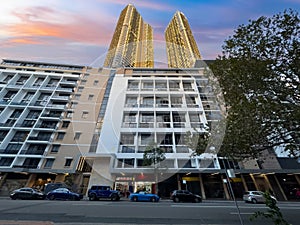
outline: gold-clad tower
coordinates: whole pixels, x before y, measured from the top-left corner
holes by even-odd
[[[109,67],[113,68],[120,67],[148,67],[152,68],[154,65],[153,37],[153,31],[151,26],[143,21],[143,19],[136,9],[133,5],[129,4],[122,11],[119,18],[106,58],[104,63],[104,67]]]
[[[175,68],[187,68],[194,67],[195,61],[201,59],[201,56],[187,19],[182,12],[177,11],[168,25],[165,31],[165,36],[167,48],[168,67]]]

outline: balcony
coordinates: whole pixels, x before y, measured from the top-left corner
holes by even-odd
[[[135,153],[135,147],[133,146],[119,146],[121,147],[119,152],[122,153]]]
[[[157,122],[156,126],[158,127],[156,128],[170,128],[170,122]]]
[[[40,150],[36,151],[36,150],[29,149],[27,150],[23,150],[19,153],[21,154],[26,155],[44,155],[44,150]]]
[[[43,137],[35,136],[37,137],[33,136],[28,137],[28,140],[31,141],[37,141],[50,142],[52,139],[49,137]]]
[[[139,123],[139,128],[153,128],[154,127],[154,123]]]
[[[77,86],[77,81],[72,81],[63,79],[60,83],[66,85],[68,85],[73,87]]]
[[[137,127],[137,123],[129,122],[123,122],[123,123],[122,127],[125,128],[136,128]]]
[[[38,165],[13,165],[13,168],[17,168],[32,169],[37,169]]]
[[[70,98],[70,96],[62,96],[56,95],[51,98],[52,100],[61,101],[68,101]]]
[[[0,149],[0,154],[15,154],[13,155],[18,154],[19,150],[20,149],[9,149],[11,150],[5,149]]]

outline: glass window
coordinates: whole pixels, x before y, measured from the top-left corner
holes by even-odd
[[[65,133],[59,132],[57,135],[57,140],[63,140],[65,135]]]
[[[51,168],[54,162],[54,159],[47,159],[45,164],[44,167],[45,168]]]
[[[74,139],[77,140],[80,138],[81,134],[81,132],[75,132],[75,134]]]
[[[83,119],[87,119],[88,115],[88,112],[84,111],[86,112],[82,112],[82,117]]]
[[[71,158],[67,158],[65,161],[65,165],[63,166],[67,167],[70,167],[73,159]]]
[[[51,151],[53,153],[57,153],[59,151],[60,145],[53,145]]]
[[[62,128],[68,128],[69,124],[70,124],[70,121],[63,121]]]
[[[99,80],[94,80],[94,81],[93,85],[96,86],[98,86],[99,82]]]
[[[88,97],[89,102],[91,100],[93,100],[94,96],[95,95],[90,94]]]

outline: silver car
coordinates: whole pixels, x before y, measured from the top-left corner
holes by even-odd
[[[255,204],[258,203],[265,203],[266,201],[265,197],[264,196],[264,192],[260,191],[247,191],[243,196],[243,200],[246,202],[250,202]],[[277,201],[275,197],[271,195],[271,197],[276,203]]]

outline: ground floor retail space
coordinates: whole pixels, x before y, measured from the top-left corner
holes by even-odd
[[[224,172],[220,171],[212,173],[193,173],[189,172],[172,174],[148,174],[138,173],[132,174],[126,173],[112,174],[111,186],[115,189],[121,191],[126,197],[130,193],[140,191],[146,191],[152,193],[157,193],[163,198],[169,198],[172,191],[180,189],[188,190],[192,192],[200,195],[205,199],[232,199],[234,193],[235,198],[241,198],[245,191],[253,190],[268,191],[275,195],[277,199],[282,201],[287,200],[292,200],[297,199],[296,191],[300,190],[300,173],[243,173],[235,172],[235,177],[230,177]],[[90,178],[90,174],[63,174],[41,173],[28,173],[0,172],[0,195],[4,196],[9,194],[13,190],[22,187],[34,187],[43,190],[44,186],[48,183],[65,182],[67,178],[71,178],[72,186],[74,191],[86,194]],[[95,183],[102,184],[100,180]]]
[[[147,191],[151,193],[157,193],[163,198],[169,198],[171,193],[173,190],[182,189],[187,190],[200,195],[205,199],[232,199],[234,193],[234,198],[242,198],[244,191],[255,190],[268,191],[276,196],[278,200],[289,200],[296,199],[296,190],[300,188],[300,174],[280,174],[270,173],[266,174],[260,173],[236,173],[234,177],[230,177],[225,173],[217,172],[215,173],[179,173],[171,175],[164,174],[163,177],[158,177],[158,178],[151,174],[133,174],[125,176],[116,176],[116,180],[114,186],[114,188],[124,193],[125,196],[132,192],[143,191]]]

